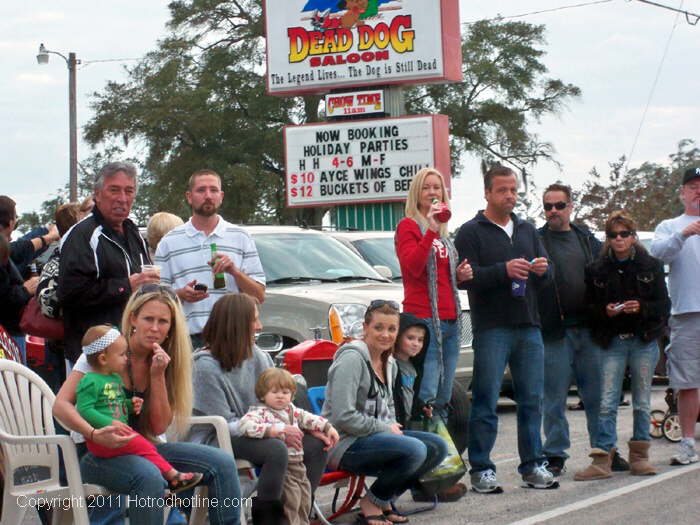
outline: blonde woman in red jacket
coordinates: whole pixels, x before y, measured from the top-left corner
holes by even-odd
[[[448,236],[447,223],[438,221],[438,216],[445,208],[449,209],[449,199],[442,174],[434,168],[424,168],[415,175],[411,183],[405,208],[406,217],[398,225],[395,237],[395,245],[401,268],[404,290],[403,311],[408,312],[425,321],[430,332],[428,349],[418,357],[418,366],[423,370],[415,387],[418,402],[424,405],[430,403],[438,413],[446,419],[459,352],[461,310],[457,288],[458,283],[472,279],[472,269],[467,260],[457,265],[457,253],[452,241]]]

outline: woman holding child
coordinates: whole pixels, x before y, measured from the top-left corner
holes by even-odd
[[[350,341],[339,348],[329,370],[323,414],[340,432],[341,441],[329,452],[329,465],[333,468],[377,477],[360,503],[361,511],[357,522],[367,525],[383,525],[408,522],[406,517],[392,508],[391,503],[406,490],[412,487],[421,476],[439,464],[447,454],[447,445],[439,436],[425,432],[402,430],[395,417],[393,395],[397,369],[392,353],[399,328],[399,305],[390,301],[377,300],[372,302],[366,311],[363,327],[363,341]]]
[[[83,354],[57,394],[53,415],[66,426],[98,445],[109,448],[119,448],[137,437],[132,428],[151,440],[160,455],[175,469],[182,472],[199,472],[203,475],[202,484],[207,485],[210,498],[237,500],[240,496],[238,477],[230,474],[236,471],[235,461],[231,456],[215,448],[186,442],[162,443],[156,436],[163,434],[173,421],[180,436],[186,432],[192,404],[191,350],[186,324],[178,300],[170,288],[156,284],[143,285],[132,295],[125,308],[122,319],[122,331],[127,343],[126,366],[118,372],[127,398],[138,397],[144,400],[138,417],[129,418],[130,428],[116,423],[97,429],[80,416],[75,406],[78,386],[87,373],[94,371]],[[101,485],[115,492],[145,501],[161,499],[168,484],[158,467],[144,457],[133,455],[104,458],[86,452],[81,461],[82,481]],[[159,525],[163,523],[163,507],[155,505],[131,505],[129,512],[131,523]],[[239,524],[241,507],[234,505],[219,505],[208,508],[210,522],[218,524]]]
[[[222,415],[229,423],[232,447],[236,457],[247,460],[261,468],[258,478],[257,497],[253,499],[252,511],[254,524],[284,524],[285,520],[282,502],[283,488],[289,460],[288,446],[303,452],[303,460],[312,495],[318,485],[326,462],[326,450],[337,442],[337,432],[328,434],[320,431],[303,432],[298,426],[286,424],[281,432],[257,438],[244,436],[238,422],[251,406],[258,405],[261,401],[256,394],[256,384],[262,373],[273,367],[272,359],[254,345],[254,333],[261,328],[256,300],[247,294],[227,294],[216,302],[202,333],[205,346],[194,355],[194,415]],[[213,429],[194,426],[190,439],[209,444],[214,438]]]

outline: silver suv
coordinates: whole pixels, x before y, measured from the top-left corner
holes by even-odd
[[[262,349],[274,352],[290,347],[310,338],[323,338],[339,343],[360,326],[367,306],[374,299],[393,300],[400,304],[403,298],[403,286],[382,276],[352,250],[326,233],[289,226],[248,226],[247,230],[255,241],[267,279],[266,299],[260,309],[263,328],[257,343]],[[467,299],[465,293],[462,299],[462,321],[461,352],[457,375],[468,385],[471,379],[473,358],[471,343],[471,326]]]

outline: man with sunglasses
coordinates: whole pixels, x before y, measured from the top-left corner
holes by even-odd
[[[120,325],[123,310],[132,292],[144,284],[158,282],[159,278],[156,271],[142,271],[141,265],[151,263],[147,247],[136,226],[128,217],[137,191],[137,175],[135,167],[131,164],[122,162],[111,162],[101,169],[95,181],[94,190],[95,205],[91,214],[71,228],[61,240],[57,295],[63,311],[65,331],[65,357],[72,364],[82,353],[81,341],[86,329],[99,324]]]
[[[543,194],[543,202],[546,224],[538,230],[548,254],[553,271],[553,279],[539,289],[538,300],[544,346],[544,364],[543,430],[545,439],[543,450],[548,459],[548,468],[556,477],[565,471],[565,463],[569,456],[566,451],[570,448],[569,426],[566,416],[566,404],[571,378],[575,376],[578,392],[585,410],[590,443],[593,447],[597,433],[601,391],[600,347],[591,339],[585,299],[584,269],[601,253],[602,245],[591,232],[572,223],[571,216],[573,209],[571,190],[569,186],[556,183],[550,185]],[[612,465],[615,470],[628,470],[629,466],[617,452]]]
[[[678,408],[682,433],[682,437],[678,452],[670,463],[674,465],[685,465],[699,461],[695,446],[695,428],[700,408],[699,392],[700,384],[700,278],[700,194],[700,166],[684,171],[680,193],[680,198],[684,206],[684,213],[676,218],[664,220],[657,226],[650,253],[670,266],[669,288],[672,304],[670,323],[671,332],[670,343],[666,350],[669,385],[678,392]]]

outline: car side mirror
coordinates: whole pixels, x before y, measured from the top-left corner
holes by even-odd
[[[393,276],[391,269],[387,266],[383,265],[374,265],[373,268],[383,277],[389,280],[392,280]]]

